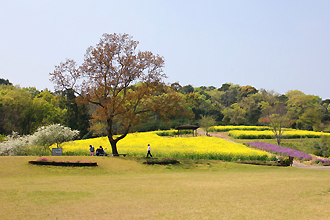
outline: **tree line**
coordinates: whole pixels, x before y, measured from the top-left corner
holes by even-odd
[[[291,90],[284,94],[280,94],[273,91],[268,91],[264,89],[259,90],[249,85],[244,86],[236,85],[229,83],[224,83],[219,89],[213,86],[205,87],[207,86],[195,87],[189,85],[181,87],[177,85],[179,91],[185,95],[186,101],[193,112],[195,116],[194,120],[198,121],[204,116],[210,116],[214,118],[217,124],[222,125],[267,125],[271,124],[272,119],[277,123],[281,120],[283,127],[298,129],[320,131],[329,131],[330,112],[329,99],[323,101],[319,96],[311,95],[307,95],[300,91],[296,90]]]
[[[18,86],[13,86],[8,80],[0,79],[0,134],[4,135],[8,135],[15,131],[22,135],[33,134],[40,126],[55,124],[60,124],[71,128],[72,129],[79,130],[82,137],[88,133],[90,125],[89,123],[90,115],[86,106],[76,102],[74,94],[68,90],[57,94],[53,93],[47,89],[40,91],[34,87],[22,88]]]
[[[147,115],[144,121],[133,127],[132,131],[145,131],[170,129],[183,124],[200,124],[203,117],[213,118],[215,122],[214,125],[270,125],[270,108],[274,112],[280,103],[285,121],[284,127],[299,129],[319,131],[329,131],[330,113],[330,100],[322,100],[319,96],[307,95],[300,91],[296,90],[289,91],[285,94],[280,94],[262,89],[258,90],[251,86],[242,86],[226,83],[219,88],[212,86],[208,86],[194,87],[191,85],[182,86],[178,83],[174,83],[170,86],[180,94],[186,105],[187,110],[192,113],[193,117],[189,117],[185,115],[175,116],[170,116],[167,122],[159,119],[156,112],[152,112]],[[88,134],[88,137],[105,135],[106,131],[106,123],[101,121],[95,122],[91,122],[91,113],[94,109],[92,105],[87,106],[78,102],[74,94],[69,91],[58,93],[54,93],[46,89],[41,92],[34,87],[22,88],[18,86],[13,86],[8,80],[0,79],[0,134],[7,135],[14,131],[20,134],[31,134],[37,130],[41,126],[52,124],[61,124],[80,131],[80,139]],[[121,133],[120,129],[116,129],[116,133]]]

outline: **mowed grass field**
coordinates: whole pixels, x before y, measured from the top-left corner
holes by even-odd
[[[28,164],[29,160],[37,159],[39,157],[8,157],[2,156],[0,160],[0,219],[148,219],[330,219],[330,213],[330,170],[318,170],[300,169],[289,167],[271,167],[240,164],[210,160],[197,160],[181,159],[179,165],[162,166],[158,165],[151,166],[141,164],[146,158],[82,157],[47,157],[52,159],[71,160],[80,160],[98,162],[99,167],[63,167],[41,166]]]

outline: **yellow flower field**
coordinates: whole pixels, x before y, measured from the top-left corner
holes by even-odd
[[[208,130],[211,132],[224,132],[234,130],[255,130],[260,131],[267,130],[271,130],[271,128],[267,126],[213,126]]]
[[[215,159],[227,161],[230,161],[238,159],[251,160],[263,160],[268,157],[268,153],[262,151],[250,149],[242,144],[237,144],[229,142],[220,138],[212,137],[171,137],[164,138],[157,135],[156,132],[144,132],[142,133],[137,133],[129,134],[123,139],[118,142],[117,146],[119,153],[125,153],[129,156],[136,156],[141,157],[146,156],[147,144],[151,144],[151,153],[156,157],[190,158],[191,159]],[[93,145],[95,149],[102,145],[106,150],[107,153],[111,153],[111,148],[107,136],[98,138],[69,142],[62,144],[63,152],[74,152],[88,154],[89,145]]]
[[[270,139],[274,138],[274,133],[271,131],[251,131],[235,130],[231,130],[233,131],[229,131],[229,136],[230,136],[236,139]],[[292,130],[285,130],[282,136],[282,138],[288,139],[309,138],[319,138],[323,135],[330,135],[329,133],[316,132],[312,131],[300,130],[296,130],[290,129]]]

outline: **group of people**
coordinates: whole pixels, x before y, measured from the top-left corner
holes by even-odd
[[[102,146],[100,146],[96,151],[96,156],[107,156],[107,155],[104,150]],[[89,148],[90,154],[92,156],[94,156],[95,149],[91,144]],[[150,157],[152,157],[150,144],[148,144],[147,155],[146,157],[149,157],[150,154]]]
[[[99,147],[96,151],[96,153],[95,150],[94,146],[90,145],[89,152],[90,150],[90,155],[93,156],[94,156],[94,151],[95,153],[95,155],[98,156],[107,156],[107,155],[104,150],[102,146]]]

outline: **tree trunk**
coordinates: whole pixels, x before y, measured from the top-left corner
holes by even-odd
[[[281,142],[281,135],[279,135],[275,138],[277,138],[277,145],[279,146]]]
[[[111,138],[108,134],[108,138],[111,145],[112,151],[112,155],[115,156],[119,156],[118,154],[117,145],[116,147],[117,141],[113,140],[112,135]]]
[[[112,124],[112,120],[110,119],[108,119],[107,122],[108,123],[107,132],[108,139],[110,143],[112,150],[112,155],[115,156],[119,156],[118,153],[117,147],[116,145],[118,141],[116,138],[114,141],[113,137],[112,126],[113,128]]]

